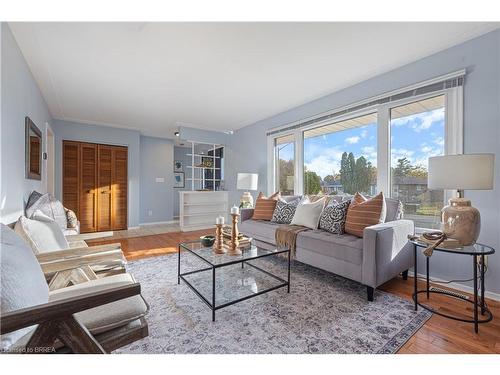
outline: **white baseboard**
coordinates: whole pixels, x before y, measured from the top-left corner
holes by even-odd
[[[449,283],[445,284],[438,284],[451,289],[454,289],[472,294],[473,294],[473,288],[459,283]],[[490,292],[486,290],[485,293],[485,297],[496,301],[500,301],[500,294],[498,293]],[[435,280],[437,283],[440,282],[444,282],[448,281],[446,280],[430,276],[431,280]],[[418,277],[421,277],[425,279],[426,275],[424,274],[418,273]],[[413,271],[409,271],[408,274],[413,277],[414,273]]]
[[[167,221],[151,222],[139,223],[140,226],[157,225],[166,224],[174,224],[180,222],[177,220],[169,220],[171,221]]]

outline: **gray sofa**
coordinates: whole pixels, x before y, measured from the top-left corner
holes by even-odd
[[[303,263],[325,270],[361,283],[367,287],[367,297],[369,301],[373,301],[374,289],[401,273],[406,280],[409,267],[413,267],[412,248],[407,239],[407,235],[414,233],[414,221],[400,219],[398,207],[400,203],[394,199],[386,198],[387,214],[386,222],[365,228],[363,238],[359,238],[350,234],[338,235],[318,229],[301,232],[297,235],[296,250],[296,260]],[[275,247],[275,231],[279,224],[272,223],[268,221],[256,220],[251,219],[254,209],[242,209],[240,231],[254,238],[257,244],[265,248]],[[288,201],[298,197],[293,196],[283,198]]]

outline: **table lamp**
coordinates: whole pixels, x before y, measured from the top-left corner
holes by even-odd
[[[240,202],[240,208],[253,208],[254,201],[252,196],[249,191],[253,191],[257,190],[258,182],[258,174],[254,173],[237,173],[237,189],[245,191],[241,197]]]
[[[479,236],[481,223],[479,210],[471,206],[471,201],[463,197],[463,190],[489,190],[493,189],[494,168],[494,154],[465,154],[461,155],[454,155],[438,156],[429,158],[428,181],[428,189],[456,189],[458,192],[458,197],[449,200],[449,204],[442,209],[442,230],[448,237],[458,240],[461,245],[465,246],[474,244]]]

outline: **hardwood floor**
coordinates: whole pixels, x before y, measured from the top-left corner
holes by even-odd
[[[487,299],[487,303],[495,318],[490,323],[480,324],[478,334],[474,334],[473,325],[448,319],[435,314],[398,352],[406,354],[475,353],[500,353],[500,302]],[[203,231],[166,233],[140,237],[106,240],[99,239],[86,241],[90,245],[120,242],[124,253],[128,260],[132,260],[177,252],[177,243],[197,239],[202,235],[212,233],[205,230]],[[438,307],[441,311],[469,317],[472,316],[472,304],[438,295],[432,295],[428,305]],[[398,277],[382,285],[380,289],[397,295],[410,301],[413,291],[413,279],[409,278],[405,281]],[[424,282],[419,282],[419,288],[424,288]]]

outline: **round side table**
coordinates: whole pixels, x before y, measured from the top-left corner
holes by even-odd
[[[415,304],[415,311],[420,306],[428,311],[447,318],[469,323],[473,323],[475,332],[478,333],[478,325],[481,323],[486,323],[492,320],[493,316],[491,312],[485,304],[485,282],[484,278],[485,268],[485,256],[490,255],[495,253],[495,249],[489,246],[478,243],[472,245],[459,248],[446,248],[436,247],[434,251],[446,253],[453,255],[466,255],[472,257],[473,269],[474,297],[474,302],[446,291],[434,291],[430,290],[429,266],[430,261],[430,257],[426,257],[426,290],[418,290],[417,281],[417,257],[418,249],[423,250],[430,245],[414,240],[409,240],[414,246],[414,292],[412,296]],[[434,309],[418,301],[418,295],[425,293],[428,300],[431,293],[439,294],[461,299],[474,305],[474,315],[473,319],[465,319],[434,310]],[[481,257],[481,262],[478,266],[478,257]],[[485,318],[479,318],[479,309],[481,314]],[[479,281],[480,297],[478,289],[478,280]],[[478,267],[480,272],[478,277]]]

